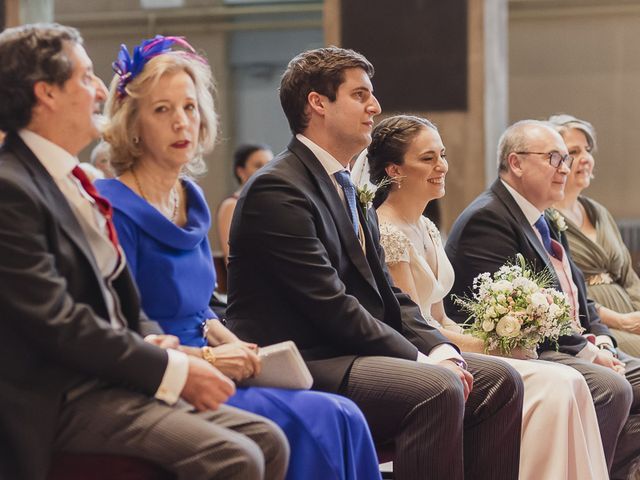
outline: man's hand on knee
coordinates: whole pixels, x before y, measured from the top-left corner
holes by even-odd
[[[214,367],[204,360],[192,356],[188,356],[189,367],[187,380],[181,394],[182,398],[194,406],[197,410],[201,411],[209,409],[214,410],[218,408],[221,404],[227,401],[229,397],[235,393],[235,386],[233,382]]]
[[[464,390],[464,395],[465,403],[473,387],[473,376],[470,372],[466,370],[456,363],[450,360],[444,360],[438,364],[438,365],[446,368],[454,372],[462,382]]]
[[[622,376],[625,376],[625,364],[616,358],[608,351],[604,350],[600,350],[597,355],[593,362],[594,363],[611,369]]]

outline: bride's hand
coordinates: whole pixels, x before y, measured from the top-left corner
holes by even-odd
[[[500,356],[517,359],[524,360],[537,359],[538,357],[537,351],[534,349],[526,349],[521,347],[517,347],[512,349],[509,355],[499,351],[490,351],[489,353],[492,355]]]

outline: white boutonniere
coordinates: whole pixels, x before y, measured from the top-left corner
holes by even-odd
[[[376,185],[369,183],[362,185],[356,187],[357,198],[361,206],[365,212],[372,206],[373,199],[374,199],[378,189],[388,187],[393,183],[398,182],[400,177],[393,178],[385,177]]]
[[[365,184],[365,185],[357,187],[357,197],[360,204],[362,208],[366,211],[372,206],[372,202],[375,196],[377,189],[376,187],[373,187],[369,184]]]
[[[559,233],[564,232],[568,227],[566,223],[563,215],[557,210],[551,207],[548,211],[548,218],[553,222],[554,226]]]

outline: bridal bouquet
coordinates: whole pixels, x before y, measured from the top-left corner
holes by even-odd
[[[516,263],[507,263],[491,276],[488,272],[478,275],[473,281],[473,293],[471,298],[456,297],[454,301],[466,312],[470,315],[466,328],[468,333],[484,341],[485,352],[498,351],[508,356],[514,347],[533,352],[541,342],[548,340],[557,344],[558,337],[573,332],[571,308],[565,294],[549,287],[553,276],[546,270],[537,274],[528,268],[522,255],[518,254]]]

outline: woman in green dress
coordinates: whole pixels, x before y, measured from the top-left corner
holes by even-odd
[[[615,220],[606,208],[594,200],[581,194],[590,184],[593,179],[594,160],[593,155],[597,147],[595,130],[589,122],[567,115],[553,115],[549,120],[557,129],[566,143],[569,154],[575,158],[565,188],[565,198],[555,206],[561,214],[558,218],[562,229],[566,224],[566,232],[573,260],[584,273],[590,299],[594,300],[602,321],[611,328],[620,348],[627,353],[636,356],[640,356],[640,279],[634,270],[630,253],[623,242]]]

